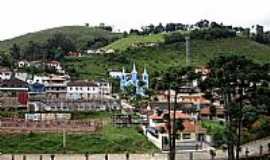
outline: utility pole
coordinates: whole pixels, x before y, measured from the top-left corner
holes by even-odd
[[[175,89],[174,105],[173,112],[173,132],[172,130],[173,134],[172,139],[173,139],[172,148],[172,160],[175,160],[176,148],[176,117],[175,119],[176,115],[176,111],[177,101],[178,91],[179,90]]]
[[[169,84],[169,90],[167,95],[168,107],[169,116],[168,117],[168,128],[169,134],[168,132],[169,138],[169,160],[174,160],[173,157],[172,149],[172,145],[171,130],[171,120],[170,116],[171,108],[171,102],[170,100],[171,96],[170,91],[171,93],[171,84]]]

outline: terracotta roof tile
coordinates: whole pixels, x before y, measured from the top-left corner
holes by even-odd
[[[207,130],[206,129],[201,127],[200,124],[195,124],[195,122],[191,120],[184,120],[183,124],[184,126],[184,130],[181,132],[186,133],[195,133],[193,132],[202,133],[206,133]],[[159,130],[162,128],[164,128],[167,134],[168,132],[168,128],[166,124],[164,123],[159,125],[155,127],[153,127]]]

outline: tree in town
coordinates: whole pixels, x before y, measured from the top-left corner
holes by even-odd
[[[249,106],[252,102],[252,105],[257,105],[256,101],[256,97],[258,86],[263,82],[268,80],[269,74],[269,69],[264,65],[257,64],[250,60],[242,56],[232,55],[227,56],[221,56],[216,58],[212,60],[208,63],[208,69],[211,71],[207,78],[200,83],[200,87],[206,96],[214,98],[220,98],[220,100],[224,102],[224,106],[226,111],[227,131],[226,138],[227,136],[228,154],[230,160],[239,159],[240,146],[241,142],[241,138],[243,123],[243,119],[245,116],[245,108]],[[236,154],[234,154],[234,147],[236,147]]]

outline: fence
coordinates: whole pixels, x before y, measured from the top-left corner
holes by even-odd
[[[168,160],[168,155],[166,154],[58,154],[54,155],[45,154],[41,155],[0,155],[0,160]],[[189,153],[184,153],[186,154],[177,154],[175,159],[188,160],[192,159],[197,160],[209,160],[209,156],[207,157],[200,157],[199,159],[198,155],[194,155]]]
[[[102,127],[102,123],[97,121],[80,121],[76,120],[60,121],[26,121],[23,119],[18,119],[7,118],[3,119],[0,119],[0,132],[15,133],[20,133],[25,132],[23,133],[36,132],[61,132],[64,130],[68,132],[94,132],[101,128]]]

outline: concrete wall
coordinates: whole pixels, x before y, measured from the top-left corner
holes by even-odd
[[[176,160],[207,160],[211,159],[210,153],[206,152],[195,152],[193,153],[187,152],[183,153],[177,153],[176,156]],[[162,153],[157,153],[155,154],[130,154],[129,156],[129,160],[168,160],[168,154]],[[54,160],[87,160],[85,155],[83,154],[56,154]],[[108,154],[108,160],[127,160],[126,155],[127,154]],[[89,154],[88,159],[89,160],[105,160],[105,154]],[[40,160],[40,155],[38,154],[26,154],[26,160]],[[10,155],[0,155],[0,160],[12,160],[12,155],[8,154]],[[42,160],[51,160],[51,155],[49,154],[43,154],[42,156]],[[14,155],[14,160],[23,160],[23,155]],[[223,158],[221,155],[217,154],[216,158],[219,159]]]

